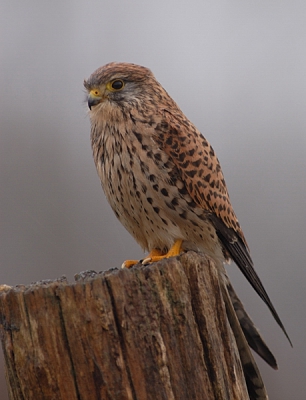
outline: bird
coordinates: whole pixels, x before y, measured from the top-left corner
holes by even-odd
[[[291,344],[290,338],[267,293],[254,267],[247,242],[232,206],[219,160],[209,142],[185,115],[148,68],[131,63],[111,62],[97,69],[84,81],[91,127],[91,142],[94,161],[107,199],[117,218],[143,249],[149,253],[142,262],[150,263],[181,254],[181,252],[192,250],[202,252],[211,257],[217,265],[226,295],[231,303],[230,307],[238,319],[249,345],[276,370],[276,360],[264,342],[260,334],[245,310],[227,276],[224,264],[233,260],[254,289],[270,310],[274,318]],[[136,264],[139,260],[126,260],[122,266],[129,268]]]

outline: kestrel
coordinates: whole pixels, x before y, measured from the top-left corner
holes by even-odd
[[[144,262],[153,262],[163,258],[178,255],[183,251],[192,250],[203,252],[214,259],[219,270],[221,278],[226,286],[241,326],[250,346],[262,356],[273,368],[277,368],[276,362],[242,305],[228,279],[223,265],[225,261],[233,260],[268,307],[280,327],[291,342],[281,321],[253,266],[247,243],[237,218],[232,207],[220,164],[211,145],[188,119],[156,79],[150,70],[141,66],[125,63],[110,63],[96,70],[84,83],[88,96],[89,113],[91,124],[91,140],[95,164],[107,199],[118,219],[149,255]],[[124,266],[129,267],[138,261],[126,261]]]

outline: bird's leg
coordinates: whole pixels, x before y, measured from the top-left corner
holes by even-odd
[[[182,240],[178,238],[166,254],[163,254],[160,250],[156,249],[153,249],[147,256],[147,257],[142,260],[138,261],[139,260],[127,260],[122,264],[122,268],[130,268],[134,266],[136,264],[140,262],[144,265],[147,264],[162,260],[162,259],[167,258],[173,257],[179,255],[182,251]]]
[[[173,257],[179,255],[182,251],[182,241],[181,239],[177,239],[173,245],[166,254],[152,254],[153,252],[150,253],[142,262],[142,264],[146,264],[154,262],[167,258]]]
[[[123,262],[122,267],[123,268],[130,268],[139,263],[139,262],[143,264],[149,263],[149,261],[145,263],[143,262],[146,260],[150,259],[157,257],[162,257],[162,253],[161,251],[157,249],[153,249],[145,258],[145,259],[138,261],[140,260],[127,260]]]

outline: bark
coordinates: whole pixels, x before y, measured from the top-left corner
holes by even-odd
[[[205,256],[190,252],[179,257],[169,259],[147,266],[136,266],[129,270],[111,270],[97,274],[92,271],[79,274],[71,285],[63,278],[55,281],[39,282],[28,286],[2,287],[0,298],[0,331],[5,360],[9,396],[11,400],[53,399],[60,400],[126,400],[184,400],[188,399],[211,400],[244,400],[249,399],[235,338],[228,322],[215,265]]]

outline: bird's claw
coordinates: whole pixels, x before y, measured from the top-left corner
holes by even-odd
[[[140,261],[142,265],[146,265],[152,262],[152,257],[148,257],[144,258],[144,259]]]

